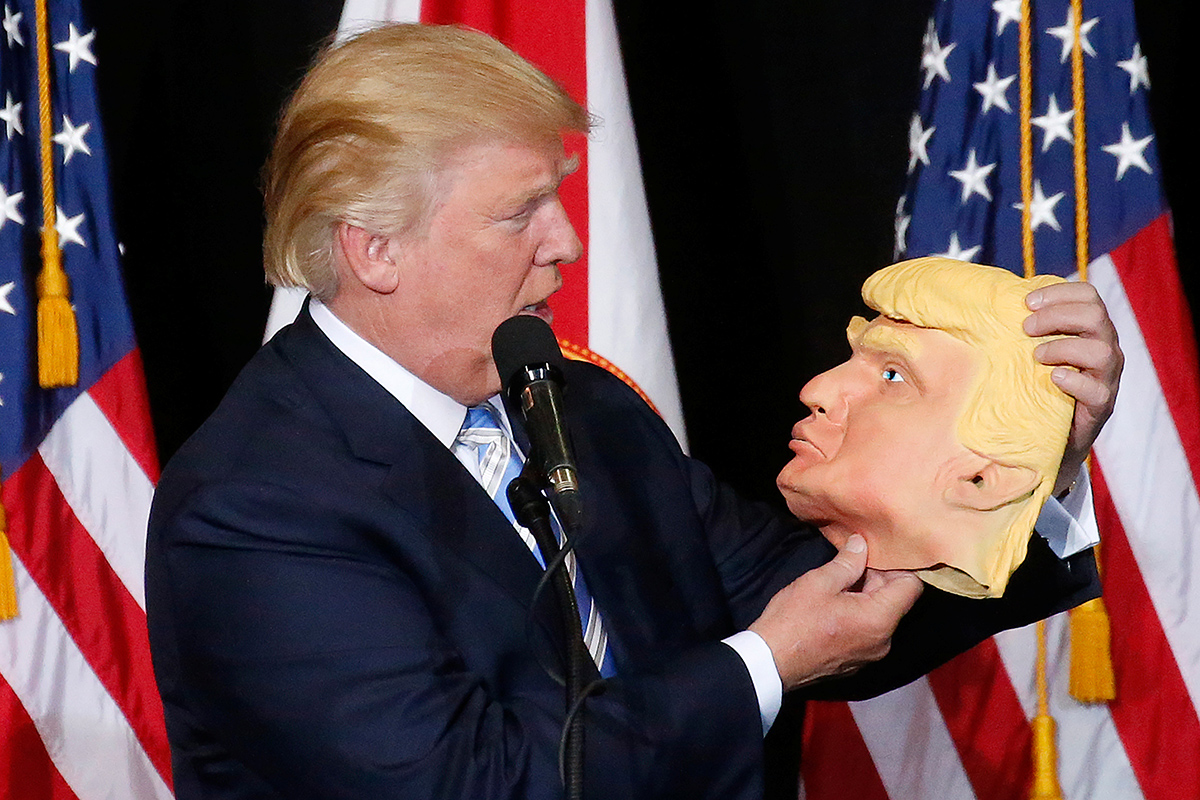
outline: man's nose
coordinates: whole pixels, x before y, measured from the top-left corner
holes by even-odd
[[[556,198],[547,210],[549,216],[545,233],[535,255],[535,263],[540,266],[555,264],[567,264],[578,260],[582,255],[583,250],[581,242],[563,207],[561,200]]]

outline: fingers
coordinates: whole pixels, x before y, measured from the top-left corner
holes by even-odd
[[[1091,283],[1075,281],[1066,281],[1037,289],[1029,293],[1026,298],[1026,305],[1032,312],[1058,305],[1074,303],[1092,304],[1098,302],[1102,303],[1099,294]]]
[[[1056,367],[1050,375],[1054,383],[1077,401],[1063,465],[1069,473],[1085,456],[1114,407],[1124,360],[1119,345],[1117,332],[1095,287],[1087,283],[1065,282],[1044,287],[1029,293],[1025,302],[1032,312],[1024,321],[1024,331],[1031,336],[1058,336],[1066,337],[1040,343],[1034,353],[1040,362]]]
[[[869,576],[864,588],[864,593],[870,597],[877,603],[884,607],[883,613],[886,618],[893,617],[897,620],[910,610],[922,593],[924,585],[914,572],[899,570],[879,571],[868,570],[876,575]]]
[[[1043,343],[1035,349],[1035,356],[1042,363],[1049,365],[1059,365],[1051,372],[1051,378],[1057,386],[1080,402],[1095,409],[1110,408],[1114,401],[1120,373],[1123,367],[1123,356],[1106,342],[1091,339],[1075,338],[1065,338]]]
[[[859,581],[863,576],[867,561],[867,546],[864,538],[858,534],[852,534],[840,548],[836,557],[812,573],[813,577],[822,581],[826,590],[834,593],[847,590]]]
[[[1113,348],[1109,342],[1092,338],[1082,338],[1077,336],[1044,341],[1035,348],[1034,355],[1041,363],[1049,365],[1067,365],[1083,371],[1101,372],[1112,368]]]
[[[1115,341],[1116,336],[1103,301],[1092,284],[1076,282],[1065,282],[1041,288],[1030,293],[1026,298],[1026,305],[1033,313],[1024,321],[1025,332],[1032,336],[1041,336],[1062,334],[1089,336],[1095,338],[1111,338]]]
[[[860,535],[851,535],[832,561],[799,577],[773,597],[762,614],[749,628],[760,635],[770,648],[785,688],[789,689],[823,677],[845,674],[886,655],[895,626],[921,594],[922,585],[913,573],[899,571],[866,570],[866,543]],[[861,580],[861,590],[854,588]]]
[[[1088,414],[1093,417],[1103,417],[1107,419],[1115,403],[1115,393],[1110,385],[1087,375],[1064,367],[1057,367],[1051,373],[1051,378],[1055,385],[1089,409],[1096,409]]]

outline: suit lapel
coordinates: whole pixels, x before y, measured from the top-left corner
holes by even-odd
[[[628,450],[640,459],[641,447],[627,448],[618,443],[622,438],[639,435],[623,416],[597,416],[608,404],[594,401],[585,394],[574,401],[570,393],[564,397],[585,506],[584,532],[575,545],[579,561],[592,595],[604,613],[605,624],[614,647],[632,663],[651,665],[658,659],[712,637],[691,611],[694,603],[703,601],[677,581],[678,576],[704,572],[703,564],[676,562],[694,551],[681,545],[689,522],[685,518],[656,524],[655,492],[652,486],[638,486],[637,480],[654,480],[663,464],[634,463],[620,454]],[[571,381],[586,382],[581,369],[568,372]],[[668,532],[681,538],[667,542],[661,537]]]
[[[343,433],[355,457],[389,467],[379,491],[412,517],[440,549],[470,563],[528,612],[538,583],[544,573],[493,501],[458,461],[406,408],[340,351],[321,332],[305,309],[279,342],[280,350]],[[702,634],[670,577],[675,571],[660,542],[638,535],[644,526],[637,510],[622,501],[624,494],[597,451],[606,447],[592,439],[593,428],[611,425],[613,420],[585,421],[586,403],[568,413],[584,484],[588,532],[578,542],[579,561],[617,649],[652,660],[661,647],[647,648],[645,644],[685,646]],[[539,627],[561,654],[563,636],[549,592],[533,611]],[[508,408],[515,440],[527,454],[530,444],[518,411]]]
[[[459,461],[399,402],[338,349],[322,334],[305,307],[279,344],[286,359],[300,375],[324,409],[344,433],[351,452],[360,459],[390,467],[379,488],[381,493],[415,519],[419,528],[434,540],[435,545],[471,563],[527,610],[543,571],[499,508]],[[539,602],[535,617],[557,644],[562,639],[548,602]]]

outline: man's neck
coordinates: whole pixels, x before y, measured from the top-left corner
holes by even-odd
[[[309,310],[315,323],[333,345],[404,405],[440,442],[449,447],[457,434],[466,412],[466,406],[433,387],[389,356],[352,328],[327,306],[312,300]]]

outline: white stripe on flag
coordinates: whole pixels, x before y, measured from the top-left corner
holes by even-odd
[[[84,393],[75,400],[54,425],[37,450],[58,485],[69,507],[103,553],[110,566],[139,605],[144,611],[144,547],[153,485],[126,447],[112,424],[88,394]]]
[[[927,679],[922,678],[882,696],[848,704],[889,798],[953,798],[957,800],[971,800],[975,795]]]
[[[586,0],[586,61],[588,106],[602,121],[588,142],[588,348],[618,366],[646,393],[682,444],[687,442],[660,286],[650,222],[611,0]]]
[[[1097,787],[1103,787],[1104,800],[1142,800],[1143,796],[1106,704],[1083,704],[1072,699],[1069,692],[1069,624],[1067,615],[1059,615],[1047,621],[1047,664],[1050,712],[1056,723],[1058,748],[1058,776],[1066,798],[1096,796]],[[1036,678],[1036,627],[1032,625],[996,634],[995,640],[1005,667],[1026,716],[1030,720],[1036,713],[1037,701]]]
[[[34,723],[55,766],[79,800],[109,800],[134,797],[170,800],[172,793],[146,755],[122,711],[103,687],[58,617],[15,554],[13,562],[20,614],[0,626],[0,672]]]
[[[1090,282],[1098,289],[1118,330],[1126,361],[1116,408],[1097,441],[1094,449],[1140,570],[1194,706],[1200,707],[1200,579],[1200,549],[1194,540],[1200,528],[1200,502],[1181,443],[1138,324],[1111,259],[1107,256],[1097,259],[1089,269]]]

